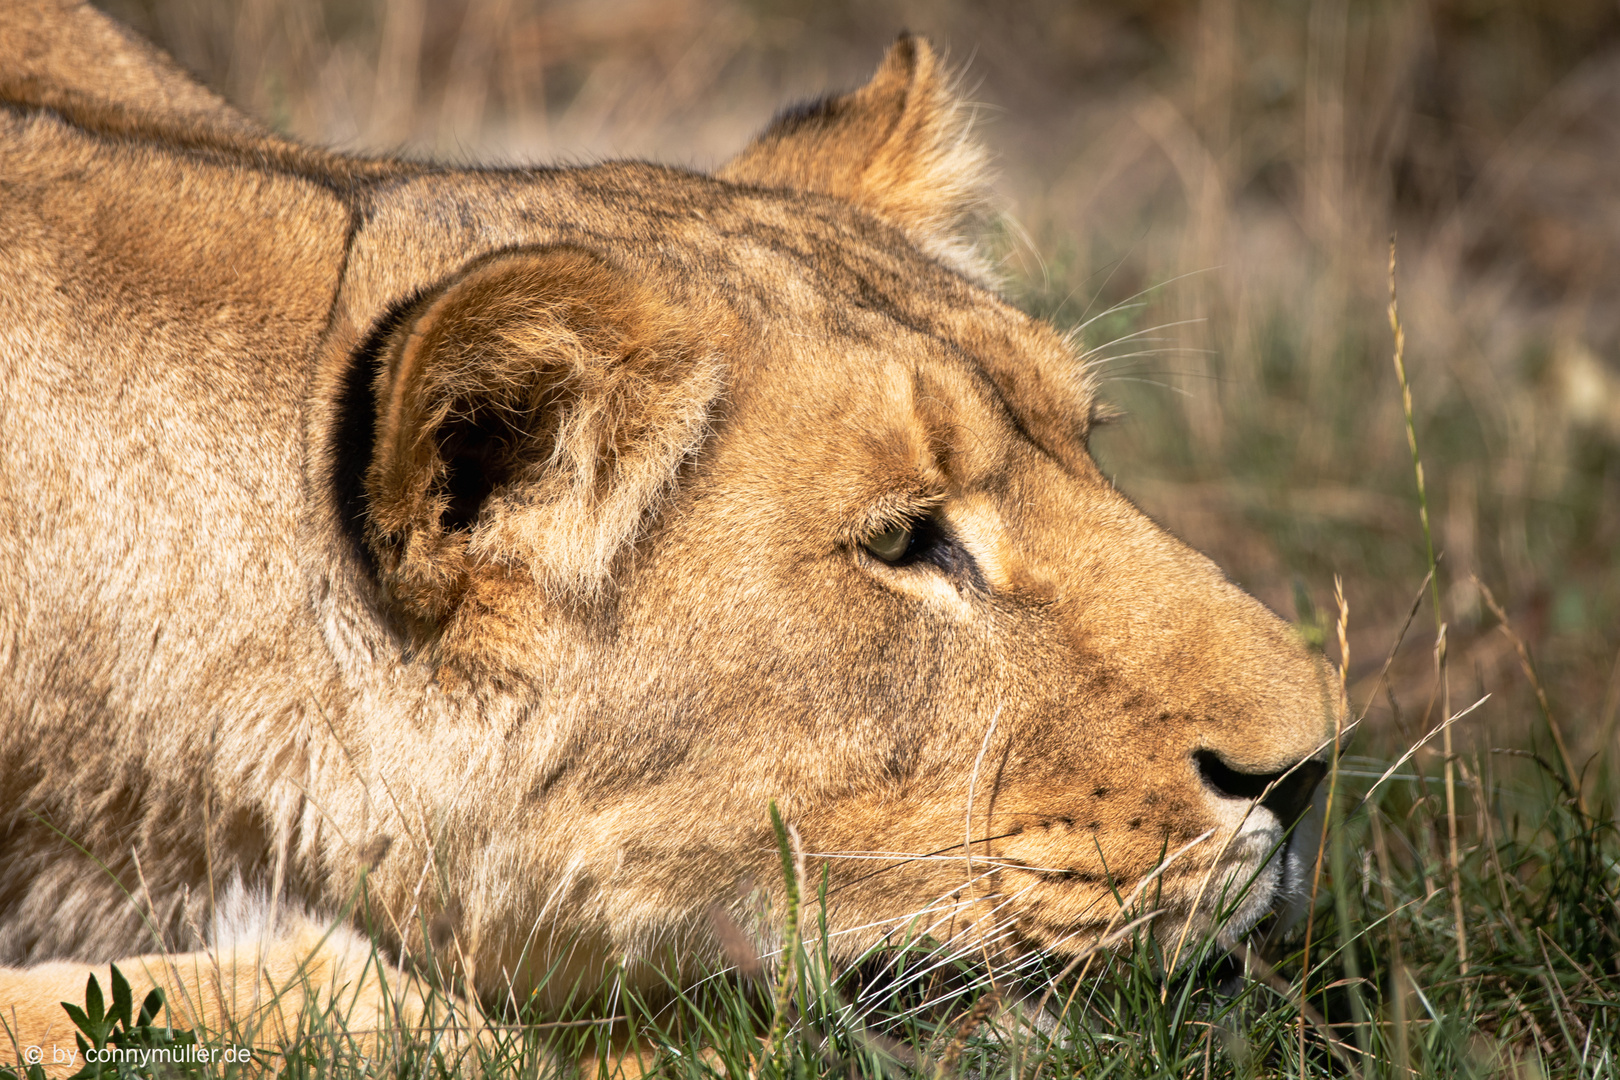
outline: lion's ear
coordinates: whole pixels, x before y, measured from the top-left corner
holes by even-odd
[[[781,112],[752,144],[717,173],[722,179],[753,186],[813,192],[842,198],[900,226],[933,253],[959,263],[972,261],[962,235],[967,219],[982,206],[987,183],[985,150],[971,135],[972,112],[956,95],[940,60],[926,40],[904,33],[891,47],[872,79],[858,90]]]
[[[679,312],[623,271],[581,248],[558,247],[504,252],[476,261],[420,300],[385,345],[375,387],[376,433],[365,479],[366,539],[389,597],[414,618],[441,625],[484,580],[507,582],[522,574],[548,595],[590,599],[607,585],[616,555],[639,533],[706,430],[708,411],[720,388],[719,364],[688,345]]]

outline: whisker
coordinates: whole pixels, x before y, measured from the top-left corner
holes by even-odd
[[[894,869],[913,861],[930,858],[963,847],[963,843],[959,842],[924,854],[902,858],[889,867],[883,867],[852,879],[842,882],[835,886],[829,887],[828,894],[845,889],[886,871]],[[972,839],[971,844],[987,843],[1020,835],[1022,829],[996,835]]]
[[[966,926],[961,937],[955,940],[961,941],[961,947],[954,952],[947,952],[946,957],[923,971],[923,975],[946,964],[953,963],[975,951],[984,948],[1003,937],[1016,926],[1016,919],[1005,919],[993,922],[987,930],[968,939],[966,931],[988,918],[992,918],[1002,908],[1015,901],[1027,892],[1036,887],[1039,883],[1032,884],[1002,899],[983,915]],[[898,955],[881,969],[880,973],[890,967],[900,959]]]
[[[965,809],[964,828],[964,850],[966,858],[966,870],[969,877],[973,876],[972,857],[973,844],[972,837],[972,813],[975,788],[980,768],[1001,714],[1001,706],[999,702],[986,730],[969,779]]]
[[[1148,356],[1193,354],[1198,355],[1217,355],[1217,350],[1178,346],[1169,348],[1136,350],[1132,352],[1087,358],[1086,367],[1090,370],[1116,361]]]
[[[964,856],[938,854],[918,855],[902,855],[898,853],[815,853],[806,852],[807,857],[856,861],[881,861],[899,858],[906,862],[934,861],[945,862],[994,863],[994,869],[1022,870],[1037,873],[1061,874],[1069,872],[1069,867],[1046,867],[991,857],[978,856],[971,860]]]
[[[922,982],[935,972],[957,962],[982,948],[995,944],[1013,933],[1013,926],[1009,924],[994,935],[974,941],[968,947],[941,956],[937,954],[928,957],[933,962],[907,972],[902,982],[883,987],[884,991],[889,992]],[[863,1020],[872,1014],[881,1003],[874,995],[868,1008],[856,1014]]]
[[[936,902],[924,908],[899,916],[876,920],[860,926],[829,932],[827,936],[829,940],[834,938],[888,925],[914,921],[921,916],[940,910]],[[968,897],[944,906],[947,913],[979,902],[984,897]],[[943,921],[943,917],[930,924],[930,928]]]
[[[1000,907],[1022,895],[1027,889],[1014,894],[1010,897],[1003,900],[1001,905],[997,905],[983,915],[964,926],[963,935],[970,928],[987,918],[992,917]],[[902,959],[905,953],[905,948],[901,947],[883,966],[878,969],[878,973],[882,974]],[[980,947],[983,942],[982,934],[969,941],[966,947],[967,951]],[[929,936],[927,934],[946,920],[942,917],[928,926],[922,936]],[[977,903],[987,898],[979,896],[968,898],[967,903]],[[993,922],[992,929],[996,926]]]
[[[1145,302],[1139,305],[1135,302],[1153,292],[1188,277],[1221,269],[1219,266],[1191,270],[1146,287],[1095,315],[1087,318],[1068,332],[1075,333],[1116,311],[1124,309],[1126,305],[1134,306],[1145,306]],[[1113,277],[1111,271],[1109,281]]]
[[[1202,323],[1207,321],[1200,317],[1172,321],[1158,324],[1125,334],[1087,350],[1082,354],[1081,359],[1090,354],[1107,347],[1127,341],[1143,339],[1145,335],[1151,334],[1161,330]]]
[[[1128,382],[1154,386],[1190,398],[1194,395],[1183,388],[1148,379],[1133,378],[1122,376],[1115,376],[1106,381],[1121,382]]]
[[[1134,302],[1127,300],[1111,306],[1101,311],[1095,316],[1086,319],[1082,322],[1062,332],[1062,340],[1073,348],[1077,340],[1086,328],[1093,323],[1110,315],[1125,311],[1142,309],[1148,306],[1145,301],[1138,301]]]

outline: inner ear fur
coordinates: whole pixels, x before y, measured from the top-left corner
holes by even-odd
[[[386,592],[411,618],[439,625],[454,617],[464,598],[486,584],[527,576],[549,597],[592,599],[608,585],[616,556],[635,538],[673,484],[682,461],[697,449],[721,381],[718,364],[688,346],[680,311],[598,255],[576,247],[509,250],[469,264],[422,299],[388,346],[375,381],[376,436],[365,482],[367,513],[365,536]]]
[[[983,270],[965,233],[985,204],[987,152],[971,134],[972,111],[953,90],[953,81],[926,39],[903,33],[889,50],[872,79],[861,89],[786,110],[745,150],[720,170],[719,177],[739,184],[818,193],[845,199],[902,228],[933,254],[977,274]]]

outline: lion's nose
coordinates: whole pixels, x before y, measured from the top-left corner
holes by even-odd
[[[1314,758],[1301,761],[1288,769],[1272,773],[1252,773],[1234,769],[1215,752],[1206,748],[1194,752],[1193,757],[1204,783],[1223,797],[1247,800],[1260,799],[1260,805],[1274,813],[1285,828],[1291,826],[1309,807],[1313,792],[1326,771],[1326,764]]]

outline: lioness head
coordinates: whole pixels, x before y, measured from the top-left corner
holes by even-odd
[[[426,859],[443,909],[478,957],[480,982],[532,981],[565,955],[582,965],[716,951],[704,911],[745,905],[747,888],[781,891],[770,800],[801,837],[812,876],[825,872],[833,945],[845,955],[914,929],[1008,953],[1082,950],[1118,922],[1123,898],[1168,926],[1252,925],[1288,886],[1284,839],[1321,776],[1339,685],[1286,625],[1120,495],[1088,454],[1095,388],[1069,342],[983,285],[954,229],[977,195],[979,156],[928,46],[902,38],[864,89],[785,114],[715,178],[630,163],[538,175],[532,190],[472,175],[432,213],[390,221],[386,206],[357,241],[330,340],[312,440],[312,478],[356,586],[323,582],[327,639],[360,699],[381,704],[338,722],[376,784],[332,812],[353,830],[420,834],[422,856],[391,855],[371,885],[402,912],[420,901]],[[460,259],[434,256],[433,228],[462,238]],[[407,733],[365,718],[392,709],[414,718]],[[403,286],[393,256],[404,250],[418,268]],[[502,225],[481,218],[498,182]],[[413,206],[409,177],[390,206]]]

